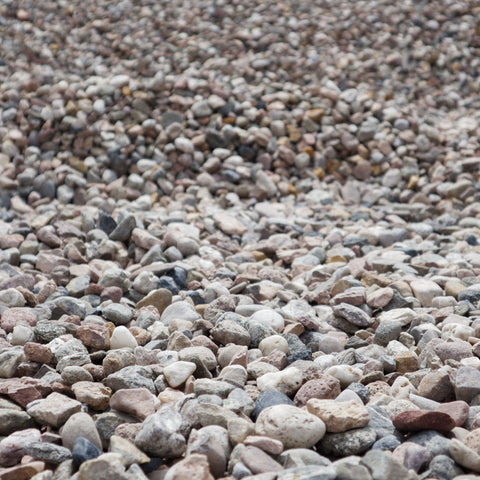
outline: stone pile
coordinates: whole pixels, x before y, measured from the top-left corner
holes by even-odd
[[[332,2],[184,1],[60,1],[24,2],[5,0],[0,4],[0,467],[0,480],[95,480],[99,478],[134,480],[294,480],[473,479],[480,475],[480,134],[478,7],[474,2],[369,0]]]

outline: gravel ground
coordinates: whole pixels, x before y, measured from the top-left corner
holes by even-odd
[[[185,480],[296,480],[475,479],[480,472],[480,28],[480,6],[472,1],[304,1],[263,2],[256,0],[215,1],[3,0],[0,8],[0,480]]]

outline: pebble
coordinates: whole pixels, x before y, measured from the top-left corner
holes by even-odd
[[[286,449],[293,448],[309,448],[318,442],[325,435],[325,424],[317,417],[299,408],[289,405],[274,405],[261,411],[257,418],[255,426],[255,434],[262,435],[281,441]]]
[[[98,448],[102,448],[101,440],[94,421],[91,416],[84,412],[78,412],[73,415],[66,421],[61,430],[62,445],[70,450],[72,450],[77,439],[81,437],[87,440]]]
[[[168,458],[176,458],[182,455],[186,447],[186,441],[181,432],[182,426],[182,417],[173,407],[165,407],[160,409],[146,418],[143,423],[135,438],[135,445],[149,455]]]
[[[27,413],[35,419],[39,423],[43,424],[43,423],[57,428],[64,424],[72,415],[80,411],[81,407],[81,403],[57,392],[53,392],[44,399],[35,402],[27,407]]]
[[[366,426],[370,420],[370,416],[366,407],[362,404],[355,401],[341,401],[330,400],[310,399],[307,403],[307,410],[321,419],[325,424],[327,432],[343,432],[349,430]]]

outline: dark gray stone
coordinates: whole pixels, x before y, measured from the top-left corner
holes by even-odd
[[[72,451],[73,464],[76,469],[85,461],[93,459],[101,455],[102,451],[94,444],[84,437],[79,437],[75,440]]]
[[[288,396],[281,392],[272,390],[268,390],[261,393],[257,398],[255,402],[255,407],[251,417],[256,420],[261,411],[271,406],[280,404],[293,405],[295,404]]]

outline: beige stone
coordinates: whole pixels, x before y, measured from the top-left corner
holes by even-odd
[[[338,402],[334,400],[326,400],[313,398],[307,401],[307,410],[319,418],[325,423],[327,432],[343,432],[351,429],[363,427],[368,424],[370,417],[368,411],[364,405],[360,405],[358,402],[351,400],[343,402]]]
[[[468,447],[457,439],[450,439],[449,450],[451,456],[457,463],[463,467],[474,471],[480,474],[480,455],[476,452]]]
[[[95,410],[104,410],[108,407],[110,398],[112,392],[110,388],[102,384],[88,381],[80,381],[71,386],[77,400],[88,405],[91,408]]]

